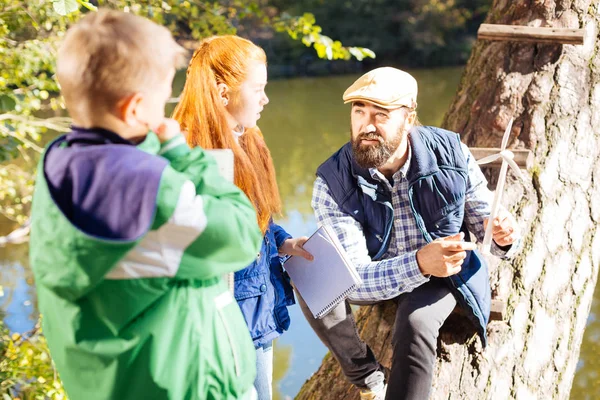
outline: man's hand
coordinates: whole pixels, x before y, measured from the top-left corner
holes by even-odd
[[[161,143],[164,143],[181,133],[180,125],[175,119],[165,118],[161,124],[156,128],[155,132]]]
[[[503,247],[512,244],[516,239],[518,235],[516,231],[516,223],[512,215],[502,208],[499,211],[499,215],[493,220],[492,237],[498,246]],[[489,218],[484,221],[484,230],[486,229],[489,222]]]
[[[417,251],[416,256],[419,267],[423,275],[431,275],[437,277],[447,277],[458,273],[466,256],[466,250],[474,250],[476,247],[475,243],[462,241],[465,234],[461,232],[455,235],[435,240]]]
[[[303,246],[309,238],[307,237],[302,237],[298,238],[292,238],[285,240],[278,250],[279,253],[286,254],[292,256],[300,256],[310,261],[311,261],[315,258],[311,254],[304,249]]]

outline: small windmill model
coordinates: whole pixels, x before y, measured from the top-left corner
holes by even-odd
[[[514,153],[506,148],[508,143],[513,123],[513,118],[511,118],[504,133],[500,150],[500,152],[486,157],[479,160],[476,162],[480,165],[491,163],[501,158],[502,162],[490,215],[482,245],[482,250],[483,254],[490,254],[491,245],[492,239],[493,221],[498,215],[509,165],[518,178],[523,179],[521,172],[518,165],[514,160]]]

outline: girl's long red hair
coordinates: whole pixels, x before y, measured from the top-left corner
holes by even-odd
[[[246,39],[231,35],[209,37],[203,40],[194,54],[188,66],[186,81],[180,100],[174,111],[173,116],[187,133],[187,141],[192,146],[200,146],[207,149],[232,149],[234,156],[235,183],[247,196],[255,207],[259,226],[265,233],[272,215],[281,212],[281,203],[272,159],[259,127],[247,129],[237,142],[232,131],[228,125],[226,117],[226,109],[218,92],[217,85],[224,82],[232,92],[237,91],[247,75],[247,66],[251,60],[266,63],[266,56],[263,50]]]

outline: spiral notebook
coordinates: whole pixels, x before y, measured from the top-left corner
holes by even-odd
[[[355,268],[346,253],[333,229],[327,226],[321,226],[305,243],[304,248],[314,256],[314,261],[309,261],[299,256],[292,256],[286,261],[284,266],[297,290],[305,301],[315,318],[321,318],[359,287],[362,282]]]

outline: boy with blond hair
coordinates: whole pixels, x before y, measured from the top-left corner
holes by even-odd
[[[243,318],[220,276],[243,268],[255,258],[262,239],[252,205],[238,188],[220,178],[216,164],[201,148],[189,149],[176,121],[164,119],[164,106],[170,95],[174,70],[184,64],[185,55],[166,29],[140,17],[121,12],[103,10],[89,14],[68,31],[58,55],[57,74],[66,105],[73,119],[72,131],[49,144],[40,163],[33,204],[30,255],[45,332],[52,356],[70,399],[239,399],[254,398],[255,352]]]

